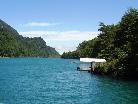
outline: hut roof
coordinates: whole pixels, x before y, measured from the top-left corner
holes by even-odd
[[[96,63],[100,62],[98,63],[102,62],[106,62],[106,60],[104,59],[92,58],[80,58],[80,61],[83,62],[98,62]]]

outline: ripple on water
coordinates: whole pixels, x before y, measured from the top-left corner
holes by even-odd
[[[138,82],[134,82],[124,81],[114,80],[107,77],[99,76],[94,75],[86,72],[82,72],[76,71],[76,67],[78,66],[79,62],[78,60],[73,60],[42,58],[13,58],[9,59],[0,59],[0,103],[5,104],[63,104],[67,103],[72,104],[119,104],[117,103],[126,104],[136,104],[138,101]],[[72,63],[75,61],[77,63]]]

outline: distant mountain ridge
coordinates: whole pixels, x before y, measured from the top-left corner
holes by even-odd
[[[47,46],[45,41],[40,37],[31,38],[27,37],[24,37],[20,35],[19,34],[16,30],[6,23],[0,19],[0,57],[58,57],[60,56],[58,52],[53,48],[49,46]]]

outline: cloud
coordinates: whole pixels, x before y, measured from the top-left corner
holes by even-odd
[[[55,49],[61,53],[69,51],[71,51],[75,50],[79,43],[85,40],[89,40],[95,38],[99,33],[100,32],[86,31],[79,31],[76,30],[72,31],[33,31],[19,32],[19,34],[23,35],[25,37],[42,37],[47,43],[47,45],[49,45],[55,48],[57,48]]]
[[[55,47],[57,51],[61,54],[64,52],[73,51],[77,48],[74,46],[68,46],[64,45],[60,44],[62,45],[52,46]]]
[[[27,26],[32,27],[45,27],[50,26],[59,25],[61,23],[54,23],[42,22],[31,22],[24,25],[25,26],[29,27]]]
[[[46,38],[48,40],[64,41],[71,40],[87,40],[91,39],[95,37],[99,34],[99,32],[85,31],[28,31],[24,32],[20,32],[18,33],[26,37],[39,37]]]

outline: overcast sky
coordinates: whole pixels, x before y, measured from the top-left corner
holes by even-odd
[[[78,44],[83,41],[85,40],[89,40],[97,36],[98,34],[99,23],[103,21],[106,25],[107,24],[117,23],[126,10],[131,7],[136,8],[138,9],[138,1],[136,0],[0,0],[1,5],[0,8],[0,18],[9,24],[17,30],[21,35],[29,37],[36,37],[40,36],[46,41],[47,45],[51,46],[56,48],[56,49],[59,53],[75,50]]]

